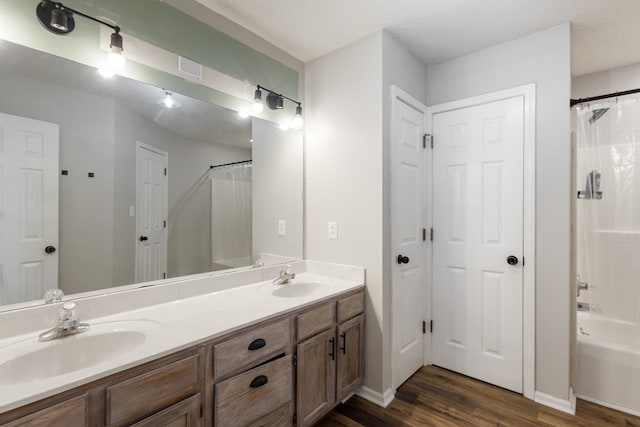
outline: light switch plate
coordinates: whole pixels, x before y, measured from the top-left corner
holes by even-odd
[[[278,235],[282,236],[286,235],[286,224],[285,220],[279,220],[278,223]]]
[[[328,238],[331,240],[337,240],[338,238],[338,223],[334,221],[328,223]]]

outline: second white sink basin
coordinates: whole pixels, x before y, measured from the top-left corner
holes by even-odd
[[[11,357],[0,357],[0,376],[5,384],[17,384],[46,379],[63,375],[99,364],[124,355],[129,351],[141,345],[147,340],[149,332],[160,327],[157,322],[137,320],[133,321],[109,322],[92,325],[89,331],[46,342],[41,342],[34,339],[5,347],[0,354],[11,351]]]
[[[278,289],[274,290],[271,294],[277,297],[304,297],[316,295],[329,289],[329,287],[325,284],[317,282],[303,282],[297,283],[296,282],[289,284],[279,285]]]

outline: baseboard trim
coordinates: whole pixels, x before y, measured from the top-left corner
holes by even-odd
[[[569,398],[565,400],[566,399],[561,399],[551,395],[537,391],[534,394],[534,400],[535,402],[561,411],[575,416],[576,402],[576,396],[574,391],[571,387],[569,390]]]
[[[579,394],[575,395],[581,399],[586,401],[610,408],[619,411],[627,413],[636,416],[640,416],[640,411],[635,410],[620,406],[586,396]]]
[[[385,408],[392,402],[395,397],[395,391],[391,388],[387,389],[384,393],[377,392],[365,386],[361,386],[357,389],[355,394],[374,404],[383,408]]]

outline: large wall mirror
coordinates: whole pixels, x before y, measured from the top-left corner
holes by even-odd
[[[281,131],[275,123],[256,118],[241,118],[235,111],[173,93],[168,100],[166,90],[118,76],[104,80],[94,68],[0,40],[0,200],[0,305],[7,309],[13,304],[42,299],[45,290],[60,287],[67,295],[168,278],[248,266],[283,262],[303,258],[302,166],[302,133],[295,130]]]

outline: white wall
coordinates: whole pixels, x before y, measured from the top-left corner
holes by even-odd
[[[536,260],[536,390],[563,399],[568,399],[570,366],[570,286],[572,282],[570,273],[571,181],[570,120],[568,104],[571,89],[570,72],[570,41],[569,24],[564,24],[523,38],[498,45],[445,63],[429,67],[427,71],[427,103],[431,105],[536,82]]]
[[[301,131],[292,129],[283,133],[278,124],[253,117],[252,122],[253,192],[253,217],[252,226],[253,232],[252,245],[254,261],[261,258],[261,254],[272,254],[291,259],[301,259],[303,255],[303,218],[301,214],[303,203],[303,140]],[[278,235],[278,223],[281,220],[285,221],[285,235]]]
[[[595,73],[574,77],[572,81],[572,98],[584,98],[640,88],[640,64],[635,64]]]
[[[384,311],[383,266],[383,158],[381,121],[383,117],[382,94],[382,33],[376,33],[350,45],[330,53],[307,64],[306,72],[305,199],[305,257],[315,260],[363,266],[366,270],[365,386],[382,393],[385,380],[383,329],[388,316]],[[329,240],[327,231],[329,221],[338,221],[339,240]]]

